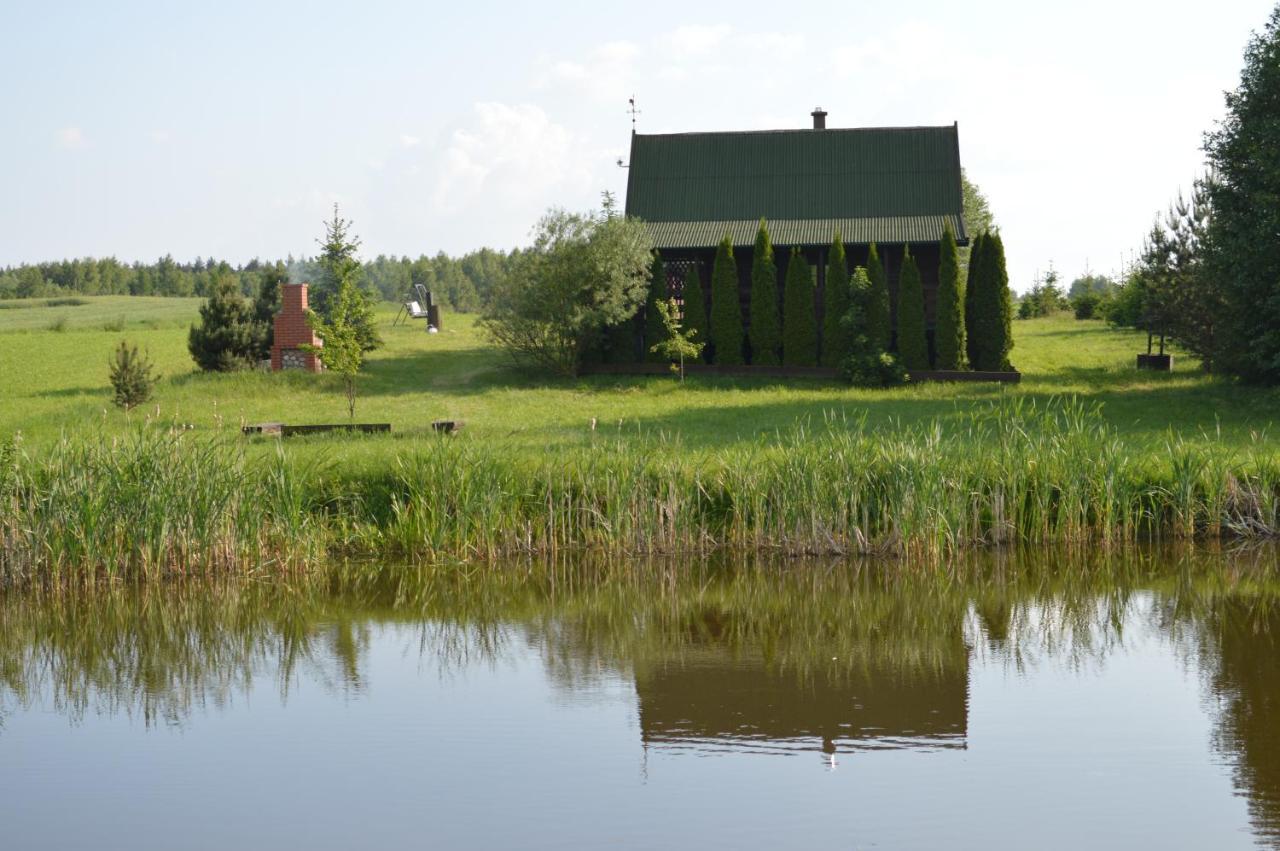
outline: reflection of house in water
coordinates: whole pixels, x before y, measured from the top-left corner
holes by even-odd
[[[775,669],[759,658],[734,658],[721,648],[700,648],[669,661],[636,669],[641,735],[646,746],[716,750],[758,749],[783,751],[842,750],[877,748],[964,748],[967,730],[968,660],[928,672],[906,671],[889,664],[809,673]]]

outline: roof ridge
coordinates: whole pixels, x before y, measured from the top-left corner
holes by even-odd
[[[945,125],[902,125],[855,127],[830,127],[819,130],[811,128],[781,128],[750,130],[693,131],[681,131],[666,133],[636,133],[635,136],[641,138],[663,138],[677,136],[715,136],[738,135],[801,134],[818,136],[822,134],[843,134],[865,132],[880,132],[937,130],[956,131],[959,124],[947,124]]]

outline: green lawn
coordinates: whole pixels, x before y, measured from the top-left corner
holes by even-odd
[[[1110,330],[1100,322],[1080,322],[1066,316],[1015,323],[1014,363],[1025,373],[1020,386],[932,384],[885,390],[859,390],[831,381],[694,377],[682,385],[666,377],[558,379],[520,372],[484,339],[470,315],[446,315],[443,334],[426,335],[420,323],[392,328],[393,307],[379,313],[386,346],[371,356],[361,381],[357,420],[391,422],[396,433],[390,438],[320,437],[291,444],[328,447],[353,460],[382,458],[386,446],[427,435],[432,419],[465,419],[465,439],[511,441],[536,452],[589,443],[603,432],[662,432],[702,450],[763,439],[805,420],[819,424],[825,416],[864,417],[875,426],[951,417],[1006,394],[1044,399],[1070,393],[1101,404],[1104,415],[1134,447],[1161,447],[1170,428],[1190,440],[1245,445],[1280,418],[1280,392],[1240,387],[1202,375],[1191,360],[1178,357],[1173,374],[1140,373],[1134,369],[1134,355],[1146,344],[1144,335]],[[111,405],[106,362],[121,338],[147,349],[161,374],[154,401],[134,417],[156,415],[210,430],[261,421],[340,422],[346,418],[345,401],[337,379],[300,374],[199,374],[186,351],[186,326],[196,317],[198,299],[100,297],[81,305],[49,306],[0,302],[0,435],[20,431],[27,446],[39,447],[64,432],[109,435],[125,427],[125,416]]]

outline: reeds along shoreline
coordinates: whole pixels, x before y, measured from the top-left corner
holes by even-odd
[[[388,462],[374,472],[345,471],[334,463],[297,461],[283,448],[261,454],[232,439],[175,434],[150,426],[108,445],[69,437],[37,457],[11,444],[0,450],[0,577],[8,581],[69,575],[154,575],[296,568],[335,555],[491,560],[515,554],[592,550],[622,554],[702,552],[730,548],[798,554],[869,555],[938,558],[972,547],[1009,544],[1128,543],[1149,539],[1256,537],[1280,533],[1280,454],[1263,441],[1242,454],[1168,437],[1142,454],[1125,445],[1094,410],[1068,399],[1043,406],[1013,400],[955,419],[881,430],[835,418],[753,445],[698,454],[660,436],[618,438],[544,457],[500,444],[442,437],[388,446]]]

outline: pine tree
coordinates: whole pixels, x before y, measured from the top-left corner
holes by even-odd
[[[876,349],[886,352],[889,350],[892,340],[891,316],[887,274],[879,256],[876,244],[872,242],[869,248],[868,262],[866,269],[870,287],[866,302],[866,323],[867,331]]]
[[[715,363],[726,365],[740,365],[744,363],[743,351],[744,329],[740,304],[737,267],[730,238],[727,234],[718,247],[712,273],[711,334]]]
[[[959,278],[958,251],[953,231],[949,223],[945,227],[942,241],[936,307],[935,342],[937,370],[957,370],[961,368],[964,350],[964,336],[965,332],[961,286]]]
[[[683,299],[681,323],[684,332],[705,345],[710,338],[708,317],[700,277],[696,267],[689,269],[682,289]],[[704,358],[708,354],[704,348],[702,353]]]
[[[906,245],[899,279],[897,315],[897,346],[899,358],[907,370],[925,370],[929,368],[928,348],[925,324],[925,310],[922,280],[917,264]]]
[[[667,363],[664,355],[654,349],[667,338],[667,326],[658,305],[667,301],[669,296],[665,265],[659,253],[654,251],[650,277],[650,287],[644,310],[644,345],[647,361],[657,363]]]
[[[849,282],[850,278],[845,251],[840,232],[836,231],[828,256],[824,289],[824,316],[821,346],[821,362],[823,366],[839,367],[849,354],[849,343],[843,328],[843,322],[850,303]]]
[[[116,405],[127,411],[147,401],[150,397],[156,378],[152,371],[152,365],[147,357],[139,354],[136,346],[130,347],[123,339],[117,348],[113,359],[109,364],[109,377],[113,390],[113,400]]]
[[[756,365],[776,365],[780,363],[779,351],[781,346],[781,323],[778,310],[777,271],[772,244],[766,222],[762,218],[755,242],[753,254],[750,311],[750,340],[752,363]]]
[[[188,339],[188,349],[198,366],[204,371],[228,371],[251,367],[258,358],[259,344],[253,314],[241,295],[238,280],[230,274],[220,274],[215,280],[211,294],[200,310],[200,323],[191,326]]]
[[[970,368],[979,369],[976,365],[981,358],[980,347],[981,324],[977,312],[977,304],[982,285],[983,272],[982,268],[986,255],[985,247],[986,232],[975,235],[971,243],[964,295],[965,350]]]
[[[815,312],[814,283],[811,267],[798,248],[793,248],[787,270],[784,290],[783,363],[788,366],[815,366],[817,362],[817,326]]]

